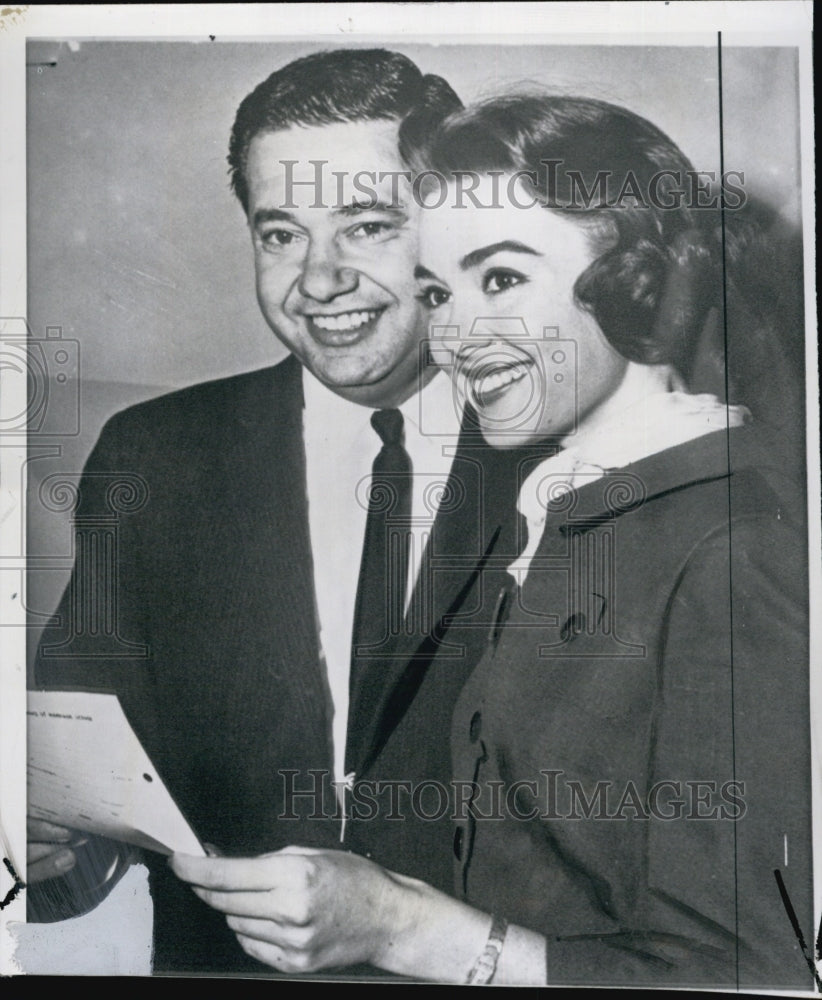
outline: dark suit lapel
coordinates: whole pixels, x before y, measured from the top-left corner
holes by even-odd
[[[469,412],[463,423],[446,490],[427,545],[406,620],[406,633],[397,637],[384,658],[381,690],[369,718],[357,717],[357,725],[349,731],[349,761],[360,774],[377,755],[421,685],[434,655],[451,658],[453,669],[469,672],[472,665],[451,624],[455,621],[479,622],[488,603],[481,572],[492,557],[507,565],[519,551],[515,505],[523,453],[518,450],[502,451],[490,448],[482,438]]]
[[[303,413],[301,367],[293,356],[274,369],[274,382],[264,387],[258,399],[250,398],[239,409],[235,467],[246,503],[234,515],[243,522],[238,529],[244,537],[237,549],[245,555],[249,638],[258,647],[248,651],[265,675],[256,679],[257,706],[248,708],[263,723],[269,700],[276,711],[284,704],[292,705],[315,746],[322,746],[330,739],[327,686],[321,669],[309,528],[302,419]]]

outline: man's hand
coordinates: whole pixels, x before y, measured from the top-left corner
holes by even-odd
[[[33,884],[65,874],[76,865],[76,855],[73,849],[84,841],[76,831],[29,816],[27,820],[27,883]]]
[[[417,897],[415,881],[398,876],[357,855],[339,851],[289,847],[281,851],[253,858],[197,858],[176,853],[170,860],[172,868],[204,902],[226,914],[228,922],[246,953],[281,971],[296,973],[366,962],[390,969],[392,964],[389,956],[395,935],[413,922]]]

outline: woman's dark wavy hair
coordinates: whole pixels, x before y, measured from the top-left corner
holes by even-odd
[[[382,49],[339,49],[319,52],[293,61],[272,74],[244,99],[239,106],[231,134],[228,158],[232,187],[246,212],[248,207],[246,172],[248,149],[253,138],[259,133],[276,131],[294,126],[319,126],[337,123],[383,120],[400,122],[400,152],[407,148],[417,149],[446,116],[462,107],[462,102],[444,78],[430,74],[425,75],[407,56]]]
[[[802,467],[805,448],[802,234],[773,209],[751,197],[733,209],[695,207],[687,196],[678,207],[608,201],[631,170],[642,193],[659,171],[691,171],[691,164],[672,140],[644,118],[611,103],[578,97],[531,93],[493,99],[452,115],[428,141],[405,154],[418,170],[433,169],[447,175],[464,171],[535,172],[537,182],[532,193],[548,208],[587,226],[599,255],[578,278],[573,289],[578,303],[592,314],[612,346],[626,358],[642,363],[672,363],[693,392],[709,392],[730,403],[746,403],[758,420],[779,432],[785,467],[793,477]],[[597,172],[610,171],[612,179],[603,198],[597,197]],[[578,171],[591,202],[571,189],[571,171]],[[545,160],[561,163],[555,170],[543,169]]]
[[[624,108],[600,100],[542,94],[525,94],[490,100],[453,115],[416,155],[416,165],[448,174],[463,171],[528,171],[536,181],[527,185],[544,207],[572,218],[589,229],[601,254],[579,277],[574,289],[577,302],[594,316],[611,345],[628,359],[644,363],[672,363],[684,372],[711,303],[709,293],[721,276],[720,212],[688,206],[686,196],[678,207],[660,207],[670,200],[676,177],[685,185],[691,164],[674,142],[653,124]],[[629,175],[643,199],[626,198],[614,203]],[[647,194],[653,183],[657,197],[652,204]],[[608,183],[599,183],[603,171]]]

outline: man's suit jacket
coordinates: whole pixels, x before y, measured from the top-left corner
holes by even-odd
[[[463,689],[453,721],[454,774],[472,790],[455,830],[456,890],[470,903],[546,934],[548,983],[785,988],[813,988],[774,873],[779,871],[807,942],[813,941],[812,916],[807,562],[804,535],[788,525],[788,506],[760,474],[769,457],[758,448],[755,429],[746,427],[714,433],[660,453],[580,487],[549,507],[544,534],[521,591],[510,589],[510,614],[494,628],[491,647]]]
[[[200,840],[231,856],[255,855],[293,845],[358,849],[380,862],[445,887],[450,881],[450,826],[447,814],[437,823],[420,822],[351,824],[343,845],[332,782],[331,708],[319,650],[306,498],[300,365],[292,357],[275,367],[182,390],[115,415],[105,427],[84,471],[76,511],[77,563],[54,627],[45,631],[35,664],[38,687],[112,690]],[[376,711],[351,726],[349,752],[359,773],[386,774],[416,781],[449,777],[448,726],[454,698],[483,646],[482,628],[447,628],[449,617],[462,610],[467,620],[483,621],[482,561],[492,541],[505,546],[497,530],[516,497],[515,456],[491,451],[466,422],[450,476],[458,502],[441,506],[423,567],[429,621],[401,639],[386,660]],[[241,951],[222,916],[206,907],[170,873],[161,857],[149,857],[155,912],[155,970],[264,971]],[[435,671],[428,671],[436,650],[443,653]]]

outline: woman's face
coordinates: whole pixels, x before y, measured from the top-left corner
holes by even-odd
[[[576,305],[572,291],[577,278],[597,256],[584,229],[567,218],[538,206],[520,208],[534,199],[515,181],[509,199],[507,178],[482,177],[476,189],[477,202],[461,197],[467,207],[457,208],[459,192],[452,187],[441,208],[426,208],[422,211],[419,280],[421,296],[431,309],[431,325],[450,329],[434,333],[443,338],[436,355],[448,365],[460,395],[474,405],[485,439],[496,447],[513,447],[547,436],[564,436],[580,425],[607,400],[619,384],[628,363],[608,343],[594,319]]]

